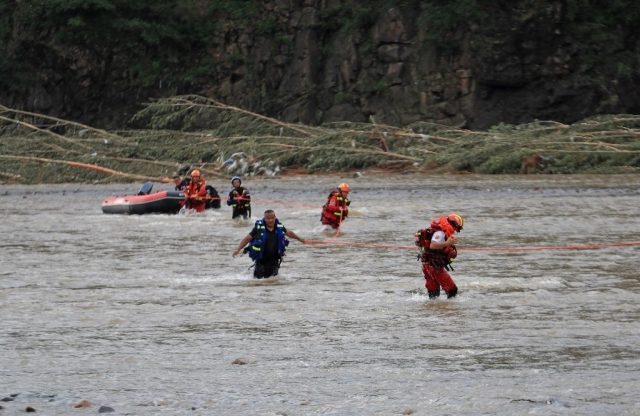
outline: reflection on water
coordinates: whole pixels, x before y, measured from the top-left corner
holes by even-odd
[[[255,199],[254,216],[272,207],[286,226],[305,238],[329,241],[320,247],[292,242],[277,279],[252,280],[248,257],[232,258],[230,254],[251,226],[235,224],[226,208],[200,216],[125,216],[101,214],[100,203],[107,194],[135,191],[136,186],[4,186],[0,191],[0,253],[0,395],[14,400],[1,403],[8,415],[32,406],[44,414],[68,414],[81,399],[112,407],[120,414],[302,414],[307,415],[478,414],[635,414],[639,364],[639,246],[614,246],[593,250],[547,250],[520,252],[472,251],[463,248],[559,246],[640,241],[640,178],[636,176],[498,177],[366,176],[351,180],[353,213],[338,240],[326,236],[319,226],[319,210],[331,188],[346,179],[337,177],[305,177],[246,181]],[[454,210],[465,216],[460,255],[452,274],[460,289],[459,298],[430,300],[424,292],[420,266],[411,247],[415,230],[427,224],[431,217]]]

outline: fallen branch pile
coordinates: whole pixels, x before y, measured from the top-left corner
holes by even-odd
[[[458,129],[427,122],[420,122],[402,128],[375,123],[372,117],[369,123],[343,122],[314,127],[288,123],[200,96],[178,96],[151,102],[130,121],[137,129],[107,131],[50,116],[0,106],[0,182],[101,182],[131,180],[167,181],[182,165],[198,166],[209,177],[227,177],[235,174],[248,175],[255,174],[276,175],[290,167],[309,171],[341,171],[351,169],[379,168],[396,170],[463,171],[482,173],[509,173],[530,172],[526,160],[535,160],[532,172],[563,173],[599,172],[604,173],[637,172],[640,167],[640,116],[630,115],[598,116],[570,125],[555,122],[541,121],[516,126],[502,124],[483,132]]]

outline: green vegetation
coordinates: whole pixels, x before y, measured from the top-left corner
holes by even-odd
[[[159,100],[150,104],[134,117],[142,129],[110,132],[46,116],[0,107],[0,182],[30,183],[51,182],[102,182],[132,180],[139,181],[142,175],[158,181],[170,176],[184,163],[201,165],[208,176],[229,176],[222,163],[232,155],[242,152],[250,165],[246,174],[261,174],[259,167],[271,167],[271,173],[292,171],[323,172],[373,168],[407,172],[470,172],[490,174],[506,174],[521,173],[525,159],[531,156],[539,157],[540,165],[531,166],[531,173],[563,174],[574,173],[640,173],[640,116],[625,115],[593,117],[571,125],[542,121],[521,125],[498,125],[486,132],[455,129],[445,126],[423,122],[400,128],[370,123],[338,123],[317,127],[286,123],[198,96],[183,96]],[[78,162],[110,169],[118,173],[107,174],[71,166],[66,162]]]
[[[318,24],[320,28],[327,32],[332,32],[343,31],[348,33],[352,33],[361,31],[371,27],[376,21],[381,12],[384,10],[384,5],[393,2],[376,0],[373,0],[366,3],[358,2],[344,2],[332,5],[331,7],[321,10]]]
[[[589,65],[607,68],[605,76],[618,77],[627,77],[634,71],[630,68],[638,68],[640,64],[637,45],[640,40],[640,33],[637,29],[640,21],[640,8],[636,3],[625,0],[613,0],[604,2],[596,1],[586,2],[582,0],[566,0],[564,10],[563,30],[571,34],[573,39],[579,45],[582,56],[584,62]],[[609,57],[616,61],[611,65],[606,65],[602,57]]]
[[[492,6],[479,0],[458,0],[444,1],[430,0],[422,2],[419,13],[418,24],[425,34],[425,43],[424,47],[429,48],[434,47],[441,54],[449,57],[459,53],[463,46],[461,34],[466,33],[472,24],[483,25],[491,12]]]
[[[286,26],[286,13],[293,11],[278,3],[249,0],[155,0],[34,0],[30,1],[0,0],[0,88],[18,97],[26,97],[34,86],[67,85],[61,90],[87,89],[91,97],[71,98],[98,101],[109,91],[117,91],[112,100],[134,102],[129,96],[160,96],[218,86],[231,70],[243,65],[254,65],[252,58],[236,48],[242,34],[255,41],[257,37],[273,46],[292,45],[296,29]],[[491,38],[506,29],[505,23],[513,23],[513,43],[527,41],[528,28],[540,28],[563,42],[555,47],[571,55],[574,68],[581,68],[586,82],[598,85],[613,79],[634,77],[640,64],[640,56],[638,52],[640,9],[632,0],[591,1],[577,0],[546,0],[535,2],[524,0],[514,2],[473,0],[372,0],[364,3],[358,1],[328,2],[326,7],[319,6],[315,27],[323,44],[322,56],[327,59],[338,52],[331,50],[332,39],[353,34],[362,61],[376,61],[377,45],[371,45],[371,30],[382,14],[393,8],[406,16],[407,33],[417,32],[416,39],[423,41],[423,47],[437,51],[440,58],[454,58],[465,48],[470,36],[477,40],[475,56],[492,55]],[[384,83],[357,89],[365,94],[374,94],[385,87]],[[253,80],[258,91],[261,82]]]
[[[258,35],[275,37],[283,35],[287,28],[279,27],[276,11],[269,15],[264,2],[247,0],[218,0],[214,2],[195,0],[37,0],[26,2],[0,0],[0,57],[16,64],[30,62],[28,54],[50,50],[61,58],[69,51],[74,50],[99,63],[106,63],[112,57],[138,72],[142,80],[172,75],[170,69],[186,59],[196,59],[191,65],[199,66],[210,47],[218,43],[216,30],[223,26],[253,28]],[[632,0],[613,0],[605,2],[587,2],[580,0],[529,2],[490,2],[479,0],[453,0],[444,2],[436,0],[373,0],[364,4],[358,1],[340,2],[319,10],[318,27],[326,33],[364,31],[372,27],[382,13],[391,8],[416,16],[417,28],[424,33],[427,43],[449,52],[459,48],[463,39],[459,34],[465,32],[473,25],[479,26],[484,33],[499,28],[505,17],[535,8],[539,10],[555,10],[560,28],[585,48],[583,52],[592,51],[589,58],[596,62],[603,52],[627,52],[632,59],[639,34],[636,29],[640,16],[640,9]],[[9,40],[14,44],[10,51],[6,48]],[[181,81],[180,75],[175,75],[175,82]]]
[[[11,61],[8,57],[8,45],[11,33],[11,9],[14,5],[14,1],[0,1],[0,89],[8,91],[11,91],[11,82],[14,77],[12,75],[12,65]]]
[[[173,95],[188,91],[213,91],[223,85],[233,95],[239,90],[251,92],[238,100],[276,114],[303,94],[320,95],[326,73],[288,96],[282,68],[294,54],[301,26],[311,23],[321,46],[321,61],[313,71],[324,72],[326,62],[336,67],[334,45],[347,38],[357,50],[358,73],[340,85],[340,91],[328,91],[334,103],[360,103],[373,96],[382,103],[395,79],[386,78],[374,29],[382,14],[393,8],[404,17],[406,42],[421,41],[428,50],[406,59],[418,69],[442,70],[431,60],[456,58],[463,49],[490,67],[527,42],[531,50],[546,49],[533,58],[560,58],[568,87],[593,86],[595,106],[624,101],[613,86],[636,85],[640,66],[639,35],[640,8],[631,0],[592,1],[576,0],[508,1],[460,0],[389,0],[322,2],[315,19],[304,19],[286,2],[242,0],[34,0],[28,1],[0,0],[0,94],[2,98],[32,100],[20,108],[25,108],[37,101],[58,100],[48,108],[70,113],[89,104],[99,120],[103,107],[115,111],[133,106],[143,97]],[[203,160],[213,164],[239,150],[258,160],[268,160],[283,167],[297,167],[309,170],[360,169],[370,167],[504,173],[520,172],[523,157],[536,153],[548,159],[544,171],[556,173],[637,170],[638,164],[634,117],[620,116],[605,120],[593,119],[572,125],[536,123],[522,126],[499,125],[487,132],[470,132],[422,122],[403,128],[370,124],[341,123],[315,128],[291,125],[261,117],[199,97],[183,97],[158,100],[134,116],[135,131],[102,132],[0,107],[1,155],[23,157],[33,148],[37,157],[90,162],[131,173],[170,174],[176,163]],[[24,174],[20,181],[39,181],[29,170],[41,162],[4,158],[2,170],[9,179],[14,171]],[[260,45],[260,63],[246,52],[252,45]],[[134,158],[163,162],[138,165],[117,158]],[[299,17],[296,28],[287,26],[288,12]],[[243,80],[241,88],[228,87],[235,77]],[[89,177],[79,175],[77,180],[102,180],[99,174]],[[65,180],[52,173],[43,180]],[[529,38],[529,29],[541,29]],[[540,82],[554,82],[553,75]],[[483,69],[471,65],[471,72]]]
[[[64,68],[68,73],[59,75],[66,77],[86,77],[98,91],[118,82],[124,82],[120,78],[124,75],[128,84],[140,88],[158,85],[189,85],[203,80],[202,76],[210,73],[215,64],[205,50],[216,43],[216,29],[220,22],[235,18],[249,19],[257,14],[257,7],[254,2],[240,1],[219,1],[205,8],[200,0],[164,0],[160,1],[130,0],[39,0],[23,3],[6,0],[0,0],[0,72],[3,82],[19,90],[27,90],[33,81],[43,76],[42,62],[46,62],[49,69]],[[9,39],[12,27],[20,29],[13,31],[15,38]],[[11,41],[11,49],[6,45]]]

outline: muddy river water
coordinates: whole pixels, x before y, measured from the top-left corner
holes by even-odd
[[[329,242],[320,246],[291,241],[278,279],[253,280],[248,257],[231,258],[231,252],[252,226],[232,222],[229,207],[199,215],[106,215],[99,208],[104,196],[136,191],[137,185],[78,185],[0,186],[0,376],[0,414],[22,413],[27,406],[48,415],[95,414],[100,406],[110,406],[116,414],[147,415],[640,415],[640,176],[365,176],[357,178],[331,176],[244,180],[254,197],[253,218],[258,220],[265,208],[273,208],[282,222],[304,238]],[[435,216],[455,210],[466,218],[452,275],[461,292],[455,299],[428,300],[413,244],[414,232]],[[319,227],[320,208],[332,187],[345,180],[351,184],[352,211],[338,240],[327,237]],[[223,195],[230,190],[227,181],[211,181]],[[72,408],[83,399],[92,403],[89,409]]]

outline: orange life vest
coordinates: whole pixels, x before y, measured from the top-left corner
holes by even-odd
[[[350,201],[347,196],[342,193],[339,189],[338,189],[331,192],[328,197],[327,201],[323,207],[322,211],[321,220],[323,224],[328,224],[339,225],[348,216]]]
[[[452,269],[451,264],[452,260],[457,257],[457,250],[455,245],[448,246],[442,249],[435,250],[430,248],[431,241],[433,234],[437,231],[444,231],[446,241],[455,231],[453,227],[448,221],[446,217],[441,217],[433,220],[429,228],[418,230],[415,235],[415,243],[420,249],[420,253],[418,259],[435,267],[448,269]]]
[[[192,180],[187,187],[184,192],[186,197],[186,203],[187,207],[196,210],[197,212],[201,212],[205,210],[207,192],[206,189],[206,183],[203,179],[198,183]]]

